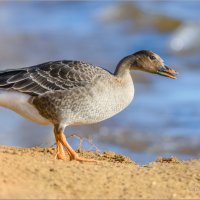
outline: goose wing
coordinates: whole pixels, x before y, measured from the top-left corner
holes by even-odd
[[[12,90],[20,92],[29,94],[32,96],[37,96],[43,94],[47,92],[58,90],[70,90],[74,88],[84,86],[92,82],[92,81],[96,76],[107,75],[109,74],[109,72],[99,67],[93,66],[93,65],[78,61],[67,61],[59,61],[49,62],[37,65],[30,67],[11,70],[0,71],[0,88],[3,88],[7,90]]]

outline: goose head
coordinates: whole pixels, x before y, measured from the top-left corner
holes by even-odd
[[[173,69],[165,65],[163,60],[160,56],[155,53],[151,51],[146,50],[142,50],[126,57],[120,61],[116,69],[115,74],[119,74],[127,70],[139,70],[151,73],[156,74],[170,78],[175,79],[176,79],[177,72]]]

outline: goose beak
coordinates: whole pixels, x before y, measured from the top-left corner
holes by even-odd
[[[167,66],[161,66],[159,70],[158,69],[157,74],[159,74],[159,75],[174,79],[176,79],[176,75],[178,74],[175,70]]]

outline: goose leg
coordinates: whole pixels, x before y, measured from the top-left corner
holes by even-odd
[[[57,151],[58,149],[57,158],[59,159],[66,160],[65,157],[66,157],[63,148],[62,150],[60,149],[64,147],[68,154],[70,158],[68,159],[72,160],[76,160],[82,162],[98,162],[92,159],[88,159],[80,157],[79,156],[73,149],[69,144],[67,141],[67,140],[64,134],[64,128],[66,127],[59,125],[55,125],[54,128],[54,132],[57,144]]]
[[[63,150],[63,145],[58,141],[56,142],[57,146],[56,150],[56,154],[55,158],[57,159],[66,160],[70,160],[66,155],[64,149]]]

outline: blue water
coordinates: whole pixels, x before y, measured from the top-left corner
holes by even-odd
[[[177,81],[141,72],[133,72],[136,93],[133,103],[119,115],[99,124],[90,126],[69,128],[66,132],[76,132],[86,136],[93,136],[96,143],[103,149],[107,140],[110,144],[110,149],[130,156],[133,152],[141,155],[140,163],[148,161],[147,157],[152,159],[157,155],[180,155],[180,148],[186,148],[189,155],[184,154],[185,158],[199,156],[200,150],[200,109],[199,105],[200,99],[199,85],[200,59],[199,52],[184,54],[176,54],[169,49],[169,43],[175,31],[161,32],[153,27],[146,25],[134,32],[135,22],[130,20],[105,20],[112,11],[124,4],[118,1],[103,2],[34,2],[30,3],[24,2],[8,2],[0,3],[0,27],[1,31],[0,44],[0,65],[1,69],[33,65],[50,60],[67,59],[81,60],[101,66],[113,71],[119,60],[125,56],[141,49],[149,49],[161,55],[167,65],[171,66],[180,72]],[[28,122],[14,113],[1,108],[0,113],[1,128],[0,139],[0,144],[22,146],[49,145],[54,143],[53,135],[50,127],[44,127]],[[153,1],[136,1],[130,3],[140,7],[145,13],[147,18],[153,14],[160,14],[181,20],[183,24],[187,22],[198,22],[200,18],[200,1],[180,2],[165,1],[161,2]],[[135,140],[139,142],[145,142],[149,144],[142,149],[135,149]]]

